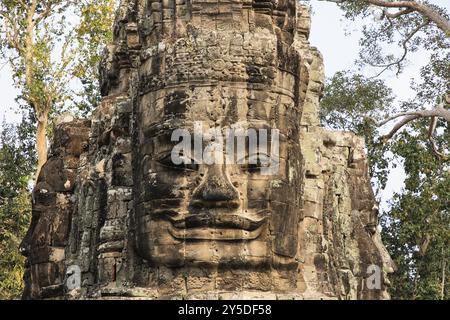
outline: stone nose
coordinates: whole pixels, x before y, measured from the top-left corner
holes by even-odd
[[[214,165],[209,167],[206,176],[199,186],[194,192],[190,205],[191,207],[199,209],[204,208],[223,208],[236,209],[240,206],[239,195],[238,191],[227,178],[222,165]]]

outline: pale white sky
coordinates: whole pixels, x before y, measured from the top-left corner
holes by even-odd
[[[358,41],[360,37],[361,23],[353,23],[346,21],[334,3],[315,0],[310,0],[313,7],[312,29],[310,41],[312,45],[317,47],[322,53],[324,57],[326,76],[332,76],[336,71],[345,70],[354,70],[354,63],[358,54]],[[409,56],[410,64],[402,74],[398,77],[392,74],[386,74],[385,79],[388,85],[392,88],[399,99],[406,99],[414,94],[409,87],[411,78],[417,78],[421,67],[427,62],[428,52],[419,52]],[[15,98],[19,92],[14,88],[8,64],[7,66],[0,64],[0,128],[3,117],[8,122],[16,122],[20,120],[20,116],[13,111],[16,107]],[[382,202],[385,206],[387,200],[392,198],[393,192],[399,192],[403,186],[404,174],[401,169],[395,169],[391,175],[388,186],[382,195]],[[450,11],[450,0],[431,0],[430,2],[445,7]],[[352,31],[349,36],[348,31]],[[368,75],[371,75],[368,70]]]

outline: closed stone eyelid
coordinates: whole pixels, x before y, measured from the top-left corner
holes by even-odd
[[[255,158],[258,160],[260,156],[263,156],[268,158],[269,160],[270,158],[270,156],[268,154],[264,153],[256,153],[258,154],[246,155],[246,156],[239,159],[237,161],[238,164],[250,164],[246,162],[242,163],[240,162],[242,161],[246,161],[250,159]]]

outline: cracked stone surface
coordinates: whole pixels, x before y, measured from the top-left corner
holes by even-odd
[[[25,299],[387,299],[387,275],[394,268],[376,227],[378,211],[371,186],[363,140],[351,133],[326,131],[319,123],[319,102],[324,84],[322,55],[309,44],[310,17],[308,9],[294,0],[123,0],[118,10],[114,28],[114,41],[106,48],[101,68],[103,102],[87,121],[66,116],[56,127],[49,156],[35,187],[32,225],[21,246],[27,261]],[[262,175],[257,169],[238,165],[216,165],[176,166],[167,161],[173,146],[170,134],[176,129],[192,129],[196,121],[201,121],[204,128],[227,127],[237,124],[245,128],[278,129],[280,133],[280,170],[274,175]],[[379,266],[381,285],[376,290],[367,286],[372,265]]]

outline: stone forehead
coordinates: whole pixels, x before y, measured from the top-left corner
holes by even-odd
[[[172,128],[185,127],[193,127],[194,122],[202,122],[204,126],[215,127],[230,127],[238,125],[260,128],[276,128],[282,131],[299,125],[300,119],[300,111],[295,105],[293,99],[260,98],[252,96],[248,97],[234,97],[221,99],[220,97],[210,97],[203,99],[192,99],[184,95],[177,94],[167,95],[162,98],[154,99],[148,95],[141,99],[139,104],[138,111],[139,115],[138,119],[141,130],[146,130],[151,127],[156,127],[167,126]]]

